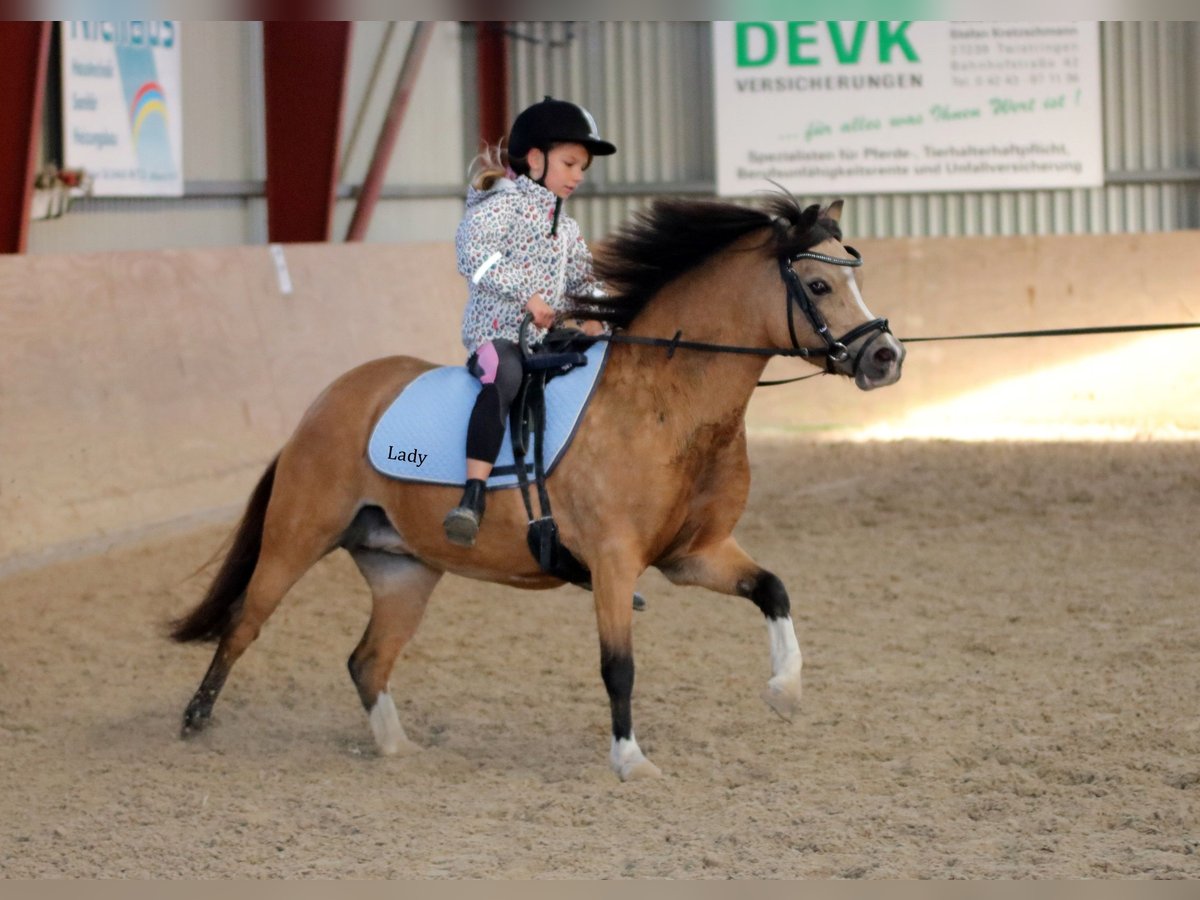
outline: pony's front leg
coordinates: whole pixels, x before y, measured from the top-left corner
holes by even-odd
[[[780,579],[760,566],[744,552],[731,536],[722,541],[660,566],[661,571],[675,584],[702,586],[721,593],[746,597],[757,605],[766,619],[770,648],[772,675],[762,695],[763,699],[783,718],[790,720],[800,704],[802,657],[790,612],[789,597]]]
[[[629,556],[615,553],[605,555],[605,560],[593,568],[593,586],[601,655],[601,674],[609,697],[612,721],[612,740],[610,752],[610,765],[622,781],[660,776],[660,769],[647,759],[638,745],[633,732],[631,702],[634,679],[634,664],[632,648],[632,607],[629,601],[638,573]]]

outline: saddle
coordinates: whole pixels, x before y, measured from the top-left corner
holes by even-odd
[[[387,477],[404,481],[461,488],[466,479],[466,458],[463,452],[471,410],[479,394],[480,381],[463,366],[439,366],[420,374],[383,410],[368,440],[368,458],[373,468]],[[587,352],[587,365],[573,368],[567,377],[558,378],[562,365],[547,371],[544,459],[547,475],[551,475],[570,447],[606,363],[607,343],[596,342]],[[489,490],[518,488],[517,469],[512,456],[512,436],[507,433],[488,482]],[[526,458],[527,475],[532,475]]]
[[[575,329],[560,328],[549,332],[540,344],[531,347],[526,337],[532,317],[527,315],[521,326],[520,347],[523,359],[523,380],[510,412],[511,443],[518,483],[529,520],[527,541],[530,551],[542,570],[550,575],[591,590],[591,573],[561,541],[545,485],[544,451],[546,418],[545,389],[551,379],[589,362],[585,352],[595,340]],[[537,490],[540,515],[535,516],[525,458],[532,449],[534,481]]]

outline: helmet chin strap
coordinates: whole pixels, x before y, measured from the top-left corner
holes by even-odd
[[[532,149],[538,149],[542,156],[543,164],[541,168],[541,173],[538,178],[534,179],[534,183],[545,188],[545,178],[548,173],[549,155],[549,151],[539,146]]]
[[[556,196],[556,200],[552,225],[549,236],[553,237],[557,235],[557,229],[561,213],[563,202],[562,198]],[[548,171],[549,157],[548,151],[541,148],[536,148],[542,151],[543,159],[542,175],[539,178],[535,179],[535,183],[546,188],[545,179]]]

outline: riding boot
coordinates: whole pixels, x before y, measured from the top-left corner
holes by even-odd
[[[443,525],[448,540],[460,546],[473,547],[485,510],[486,485],[483,479],[469,479],[466,483],[465,490],[458,506],[449,512],[445,518]]]

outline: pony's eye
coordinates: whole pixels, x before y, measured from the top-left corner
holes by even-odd
[[[826,281],[818,279],[809,283],[809,288],[814,295],[822,295],[830,292],[830,287]]]

